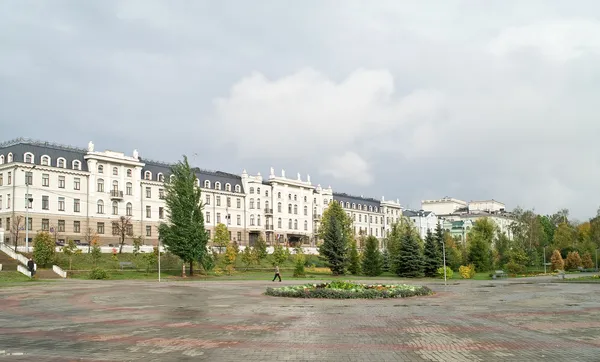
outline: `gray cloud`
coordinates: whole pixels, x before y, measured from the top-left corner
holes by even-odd
[[[26,136],[84,146],[91,139],[98,147],[129,151],[137,147],[144,157],[175,161],[182,154],[198,154],[194,161],[206,168],[267,173],[269,167],[284,168],[290,175],[311,173],[313,182],[333,185],[337,190],[393,199],[417,208],[419,200],[449,195],[465,199],[494,198],[505,202],[510,208],[520,205],[548,213],[567,206],[578,219],[593,215],[600,201],[594,198],[600,179],[600,157],[597,146],[600,124],[595,118],[600,74],[600,6],[594,1],[505,1],[501,2],[455,1],[404,2],[378,1],[376,5],[360,1],[310,1],[294,4],[278,1],[241,2],[237,1],[12,1],[0,3],[0,115],[4,139]]]

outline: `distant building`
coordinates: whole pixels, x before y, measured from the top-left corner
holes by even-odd
[[[411,210],[403,210],[403,216],[410,220],[418,231],[422,239],[425,239],[428,230],[434,233],[438,223],[438,218],[434,212],[421,210],[417,211]]]

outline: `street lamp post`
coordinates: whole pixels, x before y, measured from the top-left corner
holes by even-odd
[[[29,203],[33,201],[33,200],[34,199],[29,196],[29,182],[27,178],[27,174],[25,174],[26,194],[25,198],[26,200],[26,220],[25,224],[26,238],[26,252],[29,252]],[[37,165],[35,165],[29,169],[32,171],[36,166]]]
[[[544,246],[543,249],[543,253],[544,269],[544,274],[546,274],[546,256],[545,252],[546,246]]]
[[[600,249],[596,249],[595,251],[596,257],[596,272],[598,272],[598,250]]]

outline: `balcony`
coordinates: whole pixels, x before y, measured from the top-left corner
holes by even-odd
[[[314,221],[315,220],[320,220],[321,218],[321,214],[313,214]]]
[[[272,225],[266,225],[265,228],[266,231],[269,232],[273,232],[274,228],[274,226]]]
[[[119,190],[114,189],[110,191],[110,195],[111,199],[116,200],[122,200],[123,198],[123,191],[119,191]]]
[[[273,209],[267,208],[265,208],[264,211],[265,215],[273,215]]]

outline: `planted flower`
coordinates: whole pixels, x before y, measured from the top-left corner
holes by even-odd
[[[265,295],[285,297],[318,298],[346,299],[351,298],[368,298],[372,299],[379,298],[398,298],[434,294],[429,288],[422,286],[416,286],[404,284],[392,285],[384,285],[380,284],[374,285],[335,281],[334,282],[317,284],[309,284],[276,288],[267,288]]]

